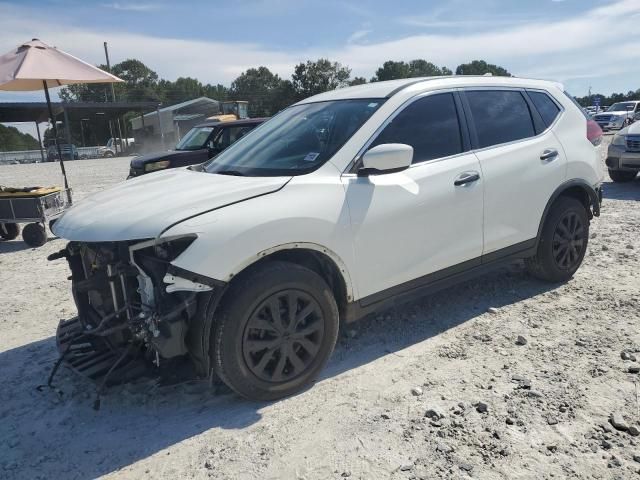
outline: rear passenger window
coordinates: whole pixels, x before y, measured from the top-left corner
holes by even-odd
[[[560,109],[557,105],[546,93],[533,91],[527,91],[534,105],[547,127],[551,125],[559,114]]]
[[[413,164],[460,153],[463,151],[461,133],[454,99],[451,93],[432,95],[416,100],[399,113],[383,130],[370,147],[371,148],[379,144],[396,143],[408,144],[414,148]]]
[[[527,138],[535,135],[534,125],[528,105],[522,94],[517,91],[478,90],[465,92],[469,104],[478,138],[480,148],[482,148]]]

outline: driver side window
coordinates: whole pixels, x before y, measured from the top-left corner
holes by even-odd
[[[410,145],[414,148],[413,164],[438,158],[442,158],[463,152],[462,136],[454,98],[452,92],[427,96],[414,101],[398,114],[385,128],[369,147],[369,149],[381,144],[398,143]]]
[[[223,150],[229,146],[229,128],[223,128],[210,140],[209,144],[211,149],[219,152]]]

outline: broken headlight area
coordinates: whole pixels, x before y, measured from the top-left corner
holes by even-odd
[[[130,380],[172,359],[189,354],[187,332],[198,315],[199,296],[213,291],[214,281],[173,267],[170,263],[196,239],[195,235],[158,241],[154,239],[145,241],[92,243],[70,242],[65,249],[51,256],[50,259],[66,257],[71,270],[72,291],[79,315],[71,320],[63,320],[58,327],[57,342],[63,361],[73,369],[105,385]]]

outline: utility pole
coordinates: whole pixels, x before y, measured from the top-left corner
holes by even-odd
[[[106,40],[104,43],[104,48],[106,60],[107,68],[108,72],[111,73],[110,60],[109,58],[108,47]],[[121,154],[122,152],[122,146],[124,143],[121,126],[119,117],[116,119],[117,123],[118,133],[121,140]],[[110,83],[111,90],[112,94],[112,99],[115,104],[116,98],[114,84]],[[114,146],[117,156],[118,150],[118,143],[114,138]]]

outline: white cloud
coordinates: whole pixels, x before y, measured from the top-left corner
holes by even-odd
[[[156,4],[144,4],[128,3],[124,3],[112,2],[114,3],[103,4],[102,7],[118,10],[124,11],[145,12],[156,10],[160,7]]]
[[[116,31],[113,25],[101,32],[98,25],[60,28],[60,23],[49,14],[0,3],[0,45],[18,45],[26,39],[38,37],[92,63],[104,63],[102,41],[108,41],[113,64],[128,58],[137,58],[158,72],[162,78],[173,79],[182,76],[195,77],[204,82],[229,84],[238,74],[250,67],[264,65],[284,77],[289,77],[295,64],[308,59],[327,57],[351,67],[353,75],[370,77],[384,61],[424,58],[438,65],[454,66],[475,59],[482,59],[505,66],[515,75],[551,78],[563,81],[574,79],[629,76],[629,87],[637,88],[636,81],[640,73],[637,62],[624,61],[624,55],[602,53],[613,51],[622,43],[632,46],[640,44],[640,31],[637,27],[640,16],[640,0],[622,0],[561,20],[548,18],[543,21],[493,28],[489,31],[466,33],[452,31],[406,36],[387,41],[376,41],[366,28],[354,32],[344,45],[332,48],[294,46],[286,51],[249,43],[179,39]],[[357,42],[366,36],[365,44]]]
[[[370,29],[361,29],[363,30],[358,30],[354,32],[348,37],[347,42],[349,44],[355,43],[364,38],[373,31]]]

